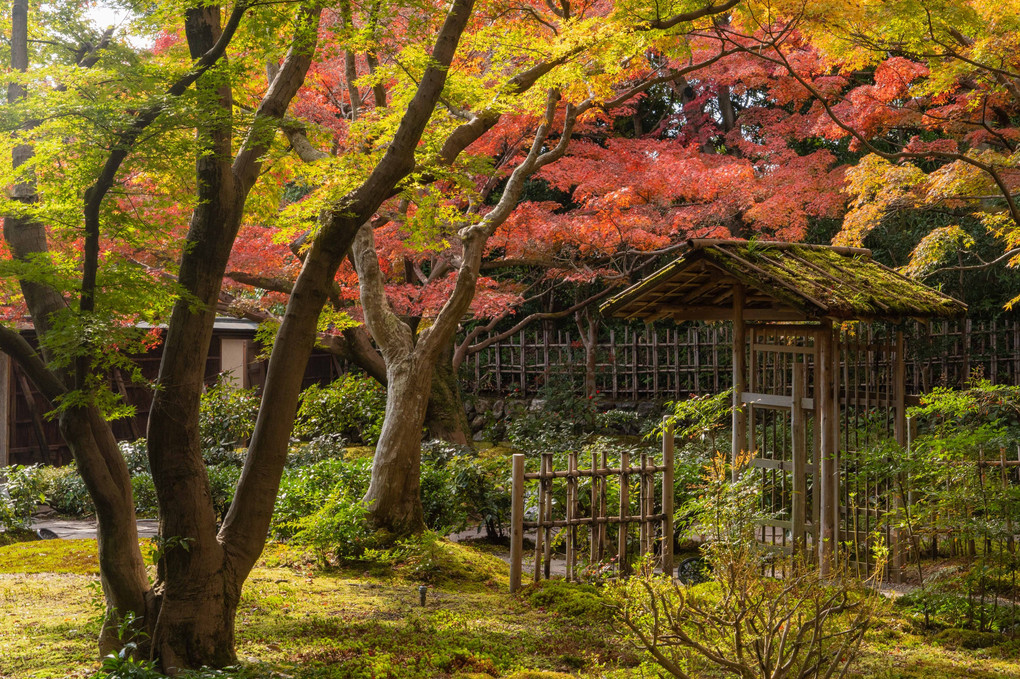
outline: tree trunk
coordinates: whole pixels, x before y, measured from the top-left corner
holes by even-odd
[[[128,470],[108,422],[95,409],[73,409],[62,412],[60,419],[61,431],[73,454],[78,470],[84,481],[96,508],[98,555],[102,586],[106,602],[106,612],[99,640],[100,654],[106,654],[121,647],[124,642],[134,639],[144,648],[154,626],[158,601],[151,591],[138,542],[135,510]],[[118,633],[122,622],[129,616],[133,616],[132,634],[123,636]]]
[[[371,482],[365,497],[371,519],[375,525],[395,535],[405,535],[419,532],[424,528],[423,511],[420,494],[421,433],[429,396],[433,370],[432,361],[420,360],[413,351],[409,357],[388,361],[388,383],[385,419],[373,462]]]
[[[164,592],[156,634],[153,639],[153,655],[159,658],[163,670],[172,676],[185,668],[224,667],[236,663],[234,631],[236,611],[240,596],[241,584],[229,571],[221,554],[219,559],[209,550],[187,550],[178,544],[167,546],[166,559],[185,561],[192,579],[173,578],[167,580],[168,586]]]
[[[471,431],[465,410],[457,373],[452,364],[452,344],[440,356],[436,362],[434,368],[428,404],[425,417],[425,424],[429,438],[441,440],[461,445],[472,445]]]

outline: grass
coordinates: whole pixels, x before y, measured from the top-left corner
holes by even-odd
[[[507,594],[507,568],[497,557],[467,546],[438,542],[423,556],[420,552],[399,563],[367,562],[329,571],[318,570],[310,556],[279,545],[270,545],[245,586],[237,616],[237,647],[239,660],[251,678],[290,677],[294,679],[427,678],[431,677],[541,679],[571,676],[623,679],[658,676],[654,670],[611,633],[592,590],[573,590],[562,585],[526,588],[519,597]],[[95,542],[54,540],[0,546],[0,678],[89,677],[97,666],[95,639],[99,630]],[[1005,641],[986,649],[966,650],[939,645],[890,605],[870,633],[854,678],[913,679],[1020,677],[1020,642]],[[420,606],[418,588],[424,567],[431,575],[425,608]]]

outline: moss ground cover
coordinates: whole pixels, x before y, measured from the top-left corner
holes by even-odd
[[[318,570],[312,557],[280,545],[271,545],[246,585],[238,613],[238,653],[244,677],[310,679],[497,677],[520,679],[576,677],[626,679],[657,676],[651,666],[617,640],[598,605],[598,590],[557,585],[526,588],[520,596],[508,595],[506,566],[494,556],[470,547],[439,542],[424,553],[408,549],[407,560],[367,561],[328,571]],[[90,677],[98,666],[95,648],[99,604],[94,541],[51,541],[0,546],[0,678]],[[990,647],[970,650],[936,641],[934,634],[921,634],[910,620],[890,606],[868,638],[854,678],[910,679],[1020,677],[1020,643],[1003,638]],[[424,572],[430,582],[424,608],[419,603],[418,586]]]

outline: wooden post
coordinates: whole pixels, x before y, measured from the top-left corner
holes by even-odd
[[[608,518],[609,514],[608,503],[608,452],[603,448],[600,459],[601,463],[600,469],[603,473],[602,479],[599,490],[600,515],[603,519],[599,526],[599,549],[598,560],[601,561],[606,557],[606,550],[608,543]]]
[[[647,513],[647,497],[648,493],[647,476],[647,469],[648,465],[647,454],[642,453],[640,457],[639,490],[638,500],[639,506],[639,542],[640,556],[647,554],[649,550],[649,543]]]
[[[545,456],[540,457],[539,468],[539,480],[537,510],[537,519],[534,553],[534,569],[533,578],[536,583],[541,579],[542,570],[541,566],[544,553],[543,544],[544,530],[544,517],[546,486],[545,471]]]
[[[733,374],[732,451],[733,475],[735,480],[737,474],[736,461],[741,452],[747,449],[747,419],[743,404],[743,394],[746,390],[746,327],[744,322],[743,313],[745,302],[745,292],[743,287],[740,283],[733,285],[733,329],[732,366]]]
[[[545,513],[544,558],[544,578],[549,579],[551,575],[552,545],[552,487],[554,478],[553,473],[553,453],[543,453],[543,460],[544,474],[543,483],[545,490],[544,497]]]
[[[832,500],[838,498],[838,492],[833,486],[833,481],[838,473],[834,450],[836,442],[833,436],[832,419],[838,416],[837,407],[833,400],[833,341],[831,321],[825,320],[822,325],[822,331],[819,335],[820,349],[817,369],[818,375],[816,393],[816,416],[821,434],[821,448],[818,461],[820,481],[820,516],[815,518],[819,523],[819,565],[822,576],[828,576],[834,563],[836,535],[836,526],[833,520],[835,513]]]
[[[648,458],[648,469],[646,473],[644,482],[646,490],[645,504],[646,530],[646,552],[654,555],[655,545],[655,522],[650,517],[654,516],[655,496],[655,471],[654,473],[655,461],[654,456]]]
[[[590,525],[589,536],[590,547],[589,560],[590,565],[597,563],[600,559],[599,537],[600,531],[600,526],[599,521],[601,504],[599,491],[600,477],[596,475],[597,467],[597,453],[592,452],[591,461],[591,515],[592,521]]]
[[[13,412],[11,393],[11,357],[5,353],[0,352],[0,468],[8,466],[10,462],[11,424]],[[4,473],[0,470],[0,478],[4,478]]]
[[[893,372],[894,424],[894,437],[901,450],[908,450],[908,434],[905,399],[906,384],[905,372],[904,339],[903,331],[898,329],[896,333],[895,346],[895,363]],[[907,551],[908,547],[906,535],[900,528],[893,528],[891,538],[891,561],[893,582],[902,583],[907,562]],[[903,511],[909,498],[904,497],[909,480],[902,472],[897,480],[898,489],[893,495],[894,511],[899,512]]]
[[[510,582],[510,592],[516,592],[521,586],[523,551],[523,531],[525,468],[525,454],[514,454],[512,458],[512,498],[511,531]]]
[[[629,476],[628,471],[630,463],[629,453],[623,452],[621,456],[619,515],[620,521],[618,528],[618,572],[623,575],[628,571],[626,567],[628,526],[626,519],[629,513]]]
[[[576,501],[577,493],[577,452],[571,451],[568,456],[567,498],[566,553],[566,578],[568,582],[573,580],[576,555],[575,540]]]
[[[807,489],[806,477],[807,471],[806,413],[803,408],[802,400],[806,391],[806,369],[804,363],[795,361],[793,365],[791,423],[791,448],[793,471],[791,512],[793,541],[792,547],[794,555],[802,556],[806,542],[805,533]]]
[[[673,425],[670,421],[664,428],[663,441],[663,463],[664,469],[662,479],[662,512],[664,516],[662,523],[662,572],[672,577],[673,571],[673,551],[674,543],[673,536],[674,490],[674,444]]]

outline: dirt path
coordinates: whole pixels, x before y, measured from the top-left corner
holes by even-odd
[[[56,535],[56,538],[73,540],[88,539],[95,539],[97,527],[95,519],[67,519],[38,517],[33,520],[31,528],[38,532],[44,530],[49,531]],[[144,538],[153,537],[158,533],[158,521],[154,519],[139,519],[137,523],[139,536]]]

